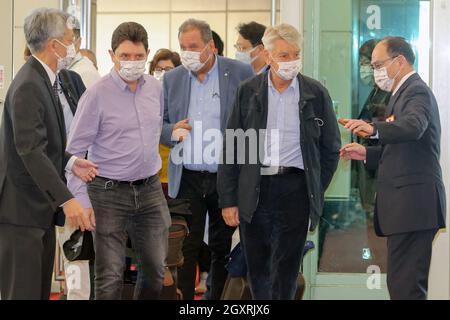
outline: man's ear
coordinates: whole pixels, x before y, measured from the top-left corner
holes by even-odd
[[[216,52],[214,51],[218,49],[215,47],[215,44],[213,40],[210,40],[210,42],[208,44],[211,52]]]
[[[268,50],[266,49],[264,49],[262,53],[262,55],[267,65],[270,65],[272,63],[272,59],[271,58]]]
[[[405,57],[402,55],[399,56],[401,63],[402,68],[404,65],[409,65],[409,63],[406,58],[407,57]]]
[[[48,41],[47,43],[47,47],[50,51],[54,52],[52,51],[56,51],[56,43],[55,39],[52,39]]]
[[[116,62],[114,58],[115,56],[114,52],[110,49],[108,52],[109,52],[112,62],[115,64]]]

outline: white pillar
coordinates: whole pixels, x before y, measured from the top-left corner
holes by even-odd
[[[432,88],[438,102],[440,112],[442,128],[441,151],[441,162],[443,173],[444,183],[446,187],[447,209],[447,226],[450,221],[449,217],[450,205],[450,101],[450,44],[449,40],[450,28],[450,0],[437,0],[431,2],[433,6],[433,35]],[[432,259],[429,282],[429,299],[450,299],[450,240],[448,228],[438,234],[434,242]]]
[[[280,8],[281,22],[290,24],[297,28],[302,34],[303,30],[303,4],[304,0],[280,0]]]

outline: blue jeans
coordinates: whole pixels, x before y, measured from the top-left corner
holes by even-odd
[[[95,248],[96,252],[95,269],[95,294],[97,300],[118,300],[122,298],[123,278],[125,266],[126,244],[128,234],[132,241],[138,265],[141,266],[134,293],[134,299],[158,299],[162,289],[165,269],[165,261],[168,249],[168,232],[171,220],[167,205],[158,176],[153,176],[145,185],[135,186],[113,183],[109,180],[98,177],[88,185],[88,191],[96,217]]]
[[[250,223],[241,220],[240,229],[240,238],[248,269],[247,275],[253,299],[258,300],[293,300],[297,289],[297,281],[303,256],[303,251],[307,235],[309,220],[309,202],[305,177],[304,173],[297,173],[277,176],[262,176],[260,200],[258,207]]]

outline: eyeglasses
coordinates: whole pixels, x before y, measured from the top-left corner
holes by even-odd
[[[167,72],[172,70],[175,68],[168,66],[163,68],[161,67],[155,67],[155,71],[163,71]]]
[[[246,49],[241,46],[237,44],[234,44],[234,47],[237,51],[242,52],[250,52],[250,53],[255,50],[258,46],[258,45],[254,47],[249,47],[251,48]]]
[[[233,45],[236,50],[241,52],[246,50],[241,46],[237,44],[235,44]]]
[[[384,65],[387,61],[396,59],[398,56],[399,55],[392,57],[391,57],[382,61],[376,62],[372,64],[371,65],[372,68],[376,70],[377,70],[383,67]]]

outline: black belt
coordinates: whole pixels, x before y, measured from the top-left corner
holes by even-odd
[[[133,186],[137,186],[144,185],[148,184],[153,177],[151,177],[139,180],[133,181],[122,181],[111,179],[106,178],[98,176],[97,177],[96,179],[100,179],[103,180],[107,183],[117,184]]]
[[[271,176],[280,175],[295,174],[304,173],[304,170],[301,169],[296,167],[285,167],[281,166],[275,167],[268,167],[264,166],[261,168],[265,169],[263,175]]]
[[[197,171],[191,170],[184,168],[183,167],[183,171],[190,174],[194,174],[207,175],[217,175],[217,173],[206,171]]]

